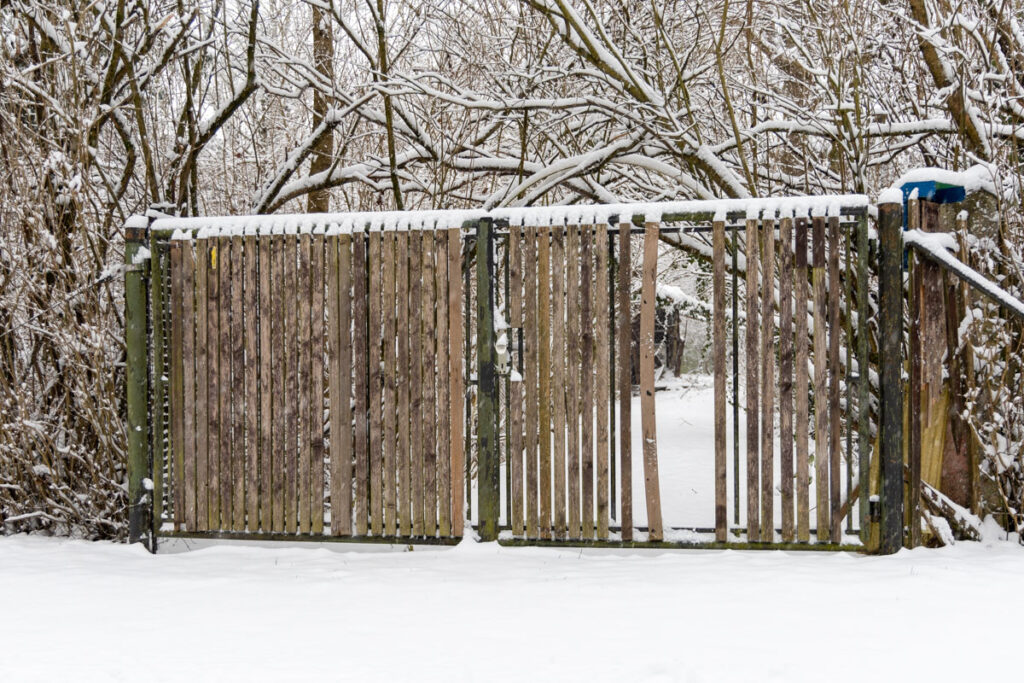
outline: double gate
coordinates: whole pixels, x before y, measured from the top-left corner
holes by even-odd
[[[129,372],[129,438],[133,534],[454,542],[471,522],[483,537],[529,542],[809,544],[835,548],[868,534],[870,494],[881,492],[882,471],[866,486],[883,408],[872,403],[869,382],[878,378],[880,318],[868,234],[867,199],[859,196],[735,203],[699,202],[494,211],[145,220],[128,224],[127,328]],[[681,480],[660,477],[656,416],[657,341],[665,317],[656,279],[662,242],[679,242],[706,259],[710,301],[700,302],[712,324],[714,452],[704,455],[661,443],[661,468],[674,472],[681,457],[712,463],[705,478],[685,481],[686,489],[705,492],[710,524],[679,519],[672,511]],[[634,510],[645,510],[646,525],[634,523]]]

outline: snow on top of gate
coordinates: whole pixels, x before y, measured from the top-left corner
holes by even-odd
[[[486,218],[505,221],[514,226],[588,225],[613,222],[667,222],[682,221],[699,222],[803,216],[843,215],[865,210],[871,205],[868,196],[851,194],[770,198],[704,200],[539,207],[517,207],[480,210],[405,211],[210,217],[158,217],[151,224],[151,229],[173,233],[173,239],[183,239],[251,235],[294,234],[349,234],[356,231],[444,230],[463,227],[468,223]]]

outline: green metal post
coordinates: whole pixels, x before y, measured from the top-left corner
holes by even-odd
[[[149,467],[150,462],[148,422],[147,299],[146,265],[141,253],[147,243],[148,225],[144,222],[134,218],[125,226],[125,315],[127,438],[127,456],[129,523],[129,543],[142,541],[144,535],[149,536],[152,495]]]
[[[495,333],[493,315],[493,219],[485,218],[478,223],[476,247],[477,297],[478,420],[478,503],[479,511],[478,530],[481,541],[493,541],[498,539],[500,507],[500,456],[497,440],[497,412],[499,401],[496,368]]]
[[[881,526],[879,554],[889,554],[897,552],[903,544],[903,382],[902,378],[903,296],[903,275],[902,206],[898,203],[886,203],[879,206],[879,327],[881,367],[880,372],[880,404]]]

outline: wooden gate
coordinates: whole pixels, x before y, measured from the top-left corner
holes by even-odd
[[[352,230],[350,226],[301,224],[254,219],[245,230],[210,228],[200,221],[176,232],[169,244],[169,451],[173,524],[179,531],[280,535],[449,538],[462,536],[462,438],[463,365],[459,351],[463,345],[460,230],[387,229]]]

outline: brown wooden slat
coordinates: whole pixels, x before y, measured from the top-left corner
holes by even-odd
[[[324,434],[324,360],[325,350],[324,327],[324,275],[325,271],[324,256],[325,236],[320,230],[313,235],[313,247],[311,269],[312,306],[311,310],[312,320],[311,324],[312,348],[311,370],[312,376],[311,416],[310,433],[312,454],[310,488],[311,504],[310,519],[311,533],[322,534],[324,529],[324,481],[325,459]]]
[[[353,250],[352,257],[354,344],[353,362],[354,376],[355,414],[354,444],[356,468],[354,476],[355,535],[366,536],[368,529],[369,477],[368,428],[369,406],[369,396],[368,376],[369,368],[368,329],[369,313],[368,309],[367,280],[368,273],[366,256],[367,240],[365,233],[357,232],[352,237]]]
[[[460,230],[452,227],[448,232],[448,273],[449,364],[451,436],[450,443],[450,458],[453,536],[459,537],[463,536],[465,513],[464,506],[465,476],[465,457],[462,438],[465,426],[463,420],[464,386],[462,352],[464,340],[462,309],[463,296],[462,287],[462,246]]]
[[[538,272],[537,289],[538,309],[537,316],[538,338],[538,384],[539,388],[538,403],[539,471],[538,481],[539,487],[539,536],[543,539],[551,538],[552,502],[551,466],[551,429],[550,346],[551,340],[550,325],[550,239],[549,228],[543,227],[538,230]]]
[[[247,233],[244,239],[244,302],[242,308],[244,315],[244,338],[243,351],[244,355],[245,431],[246,461],[245,504],[246,528],[255,531],[259,529],[259,344],[259,307],[257,238],[255,233]]]
[[[774,221],[766,218],[762,222],[762,275],[761,294],[762,300],[761,323],[761,425],[762,429],[761,454],[761,520],[760,541],[765,542],[774,542],[774,398],[775,376],[774,331],[775,250],[774,241]]]
[[[245,490],[247,457],[245,439],[246,420],[244,355],[245,351],[244,326],[244,256],[242,236],[236,234],[231,239],[231,275],[232,285],[230,306],[231,314],[231,401],[232,405],[231,436],[232,518],[231,529],[235,531],[244,531],[246,509]]]
[[[780,260],[779,277],[780,319],[779,336],[779,394],[780,438],[781,517],[782,542],[789,543],[794,541],[793,458],[793,366],[794,359],[792,294],[793,284],[792,217],[782,217],[779,226],[779,248]]]
[[[437,491],[438,515],[438,534],[442,537],[451,536],[451,478],[449,453],[451,440],[450,411],[448,302],[448,235],[446,231],[438,231],[434,233],[435,245],[436,273],[435,281],[437,322],[435,336],[437,383],[436,409],[437,413],[437,436],[436,461],[438,482]]]
[[[288,239],[282,234],[274,234],[271,239],[272,243],[273,322],[272,339],[272,368],[274,391],[272,417],[273,421],[272,444],[272,531],[277,532],[285,531],[285,500],[287,488],[286,463],[290,453],[287,438],[288,405],[291,398],[287,373],[286,328],[285,310],[289,305],[289,292],[285,265]]]
[[[370,474],[369,496],[370,528],[372,534],[381,535],[383,528],[383,514],[382,475],[383,453],[382,399],[383,381],[381,369],[383,332],[382,327],[382,232],[371,229],[369,236],[369,329],[368,333],[369,355],[369,391],[370,439],[369,452]]]
[[[829,426],[830,524],[830,539],[832,543],[840,543],[842,517],[840,513],[841,503],[840,478],[841,440],[840,417],[840,388],[843,369],[840,363],[840,344],[843,327],[840,315],[840,292],[842,286],[839,273],[839,246],[842,241],[838,216],[831,216],[828,220],[828,238],[830,245],[828,252],[828,301],[827,322],[829,330],[829,348],[828,352],[829,376],[829,392],[828,396],[829,418]]]
[[[398,527],[397,518],[397,368],[396,312],[398,301],[396,291],[396,271],[397,231],[389,231],[382,236],[383,288],[382,300],[384,328],[383,333],[383,445],[384,449],[383,470],[383,483],[384,509],[383,528],[386,535],[394,535]]]
[[[232,427],[231,408],[233,389],[231,381],[231,370],[232,360],[230,311],[232,290],[231,267],[233,256],[230,237],[221,236],[217,239],[219,264],[217,269],[219,282],[218,320],[219,357],[218,362],[219,430],[218,461],[219,525],[215,528],[228,530],[232,529],[232,506],[233,484],[232,461]]]
[[[715,525],[716,541],[724,543],[727,539],[727,477],[726,466],[727,462],[726,405],[726,347],[728,342],[726,332],[725,225],[723,221],[714,221],[712,228],[713,278],[713,337],[712,342],[714,390],[715,498]]]
[[[522,228],[515,226],[509,228],[508,248],[509,276],[509,298],[507,307],[509,314],[509,348],[514,352],[513,356],[518,364],[513,367],[519,375],[518,381],[509,381],[509,439],[508,456],[510,460],[511,530],[513,535],[519,537],[525,534],[523,489],[523,384],[521,360],[516,342],[523,330],[522,278],[521,246]]]
[[[340,421],[340,431],[332,434],[332,529],[333,533],[341,535],[353,534],[352,518],[353,488],[353,412],[352,405],[353,389],[352,362],[353,352],[352,329],[353,315],[352,280],[353,275],[352,236],[344,233],[338,239],[338,264],[337,297],[339,310],[339,337],[334,337],[339,353],[339,389],[337,405],[341,412]],[[333,497],[336,490],[339,497]],[[335,485],[335,476],[339,480]]]
[[[567,333],[565,343],[565,389],[567,452],[567,502],[568,514],[567,537],[573,539],[580,538],[582,533],[581,512],[580,442],[580,402],[579,397],[580,375],[580,251],[580,226],[569,225],[566,234],[566,263],[565,274],[566,290],[565,309]]]
[[[184,436],[183,424],[184,416],[183,360],[184,354],[183,342],[186,320],[182,314],[184,294],[183,288],[182,255],[184,240],[172,240],[169,244],[168,251],[170,286],[170,347],[168,353],[170,361],[170,385],[169,398],[170,420],[170,452],[174,462],[173,507],[175,528],[179,530],[185,519]]]
[[[274,328],[278,323],[275,317],[273,292],[275,283],[272,270],[273,259],[272,236],[265,234],[257,239],[258,256],[259,324],[259,440],[260,468],[259,472],[260,530],[273,531],[273,437],[274,413],[279,409],[274,400],[274,389],[280,385],[274,374],[272,363],[272,336]]]
[[[342,442],[342,422],[346,417],[350,397],[342,395],[341,356],[341,345],[348,345],[347,334],[342,338],[341,313],[341,295],[339,281],[339,234],[328,235],[326,241],[327,263],[328,270],[327,279],[328,351],[329,433],[330,485],[331,535],[341,535],[342,529],[340,509],[343,495],[341,490],[345,482],[341,473],[342,460],[345,449]]]
[[[610,405],[609,382],[609,339],[608,262],[608,234],[607,223],[597,225],[595,238],[597,266],[594,276],[594,324],[596,328],[595,344],[596,354],[596,414],[597,429],[596,433],[597,461],[596,471],[597,489],[596,493],[597,535],[600,540],[607,539],[610,520],[609,499],[609,411]]]
[[[409,284],[409,231],[398,231],[395,256],[397,272],[396,276],[397,330],[401,331],[397,338],[397,395],[398,403],[397,444],[398,492],[397,500],[399,523],[399,533],[403,536],[410,536],[412,528],[412,508],[410,442],[410,352],[409,311],[411,304]]]
[[[809,542],[809,358],[809,341],[807,316],[808,288],[808,230],[807,219],[802,217],[795,220],[795,268],[794,273],[795,307],[795,379],[796,425],[795,431],[797,464],[797,539],[802,542]]]
[[[582,494],[581,530],[583,538],[593,538],[595,529],[594,494],[594,328],[592,303],[594,286],[593,263],[593,226],[588,225],[581,228],[580,275],[580,288],[581,300],[580,311],[581,373],[580,399],[581,429],[581,472]]]
[[[747,264],[746,279],[746,306],[747,320],[745,342],[746,366],[746,418],[747,422],[746,439],[747,463],[747,520],[748,540],[755,542],[760,539],[759,512],[759,442],[760,438],[759,419],[759,385],[760,381],[758,287],[759,238],[758,221],[754,219],[747,219],[745,229],[745,237]]]
[[[186,242],[183,247],[181,260],[183,297],[181,310],[184,332],[182,341],[183,369],[183,403],[184,475],[185,526],[188,531],[196,531],[199,514],[197,507],[197,456],[198,440],[201,436],[205,443],[205,421],[198,418],[196,400],[197,388],[196,363],[197,357],[195,339],[200,327],[196,308],[196,263],[192,243]]]
[[[815,469],[817,541],[824,542],[830,529],[829,470],[827,421],[827,351],[825,269],[826,265],[825,222],[824,217],[813,217],[812,222],[812,259],[814,340],[814,381]]]
[[[412,508],[412,535],[423,536],[425,532],[424,519],[424,447],[422,421],[423,401],[422,358],[423,354],[422,323],[423,278],[422,267],[422,231],[410,231],[408,253],[410,294],[409,299],[409,322],[408,333],[410,341],[410,357],[409,361],[410,379],[409,383],[410,399],[409,421],[410,425],[410,484]]]
[[[311,332],[311,259],[312,241],[310,233],[303,233],[299,238],[299,249],[297,273],[297,288],[295,292],[298,317],[294,328],[298,344],[298,394],[299,412],[298,435],[298,471],[297,484],[298,506],[297,518],[299,532],[305,534],[310,533],[311,494],[310,490],[311,476],[312,446],[310,437],[312,418],[312,389],[311,366],[312,347]]]
[[[565,539],[567,530],[566,507],[566,397],[565,358],[566,342],[565,299],[565,229],[559,226],[552,229],[551,265],[552,275],[551,351],[553,420],[553,450],[552,454],[554,499],[553,506],[553,538]]]
[[[210,466],[210,451],[215,436],[211,438],[210,427],[216,424],[211,417],[210,384],[215,383],[211,377],[216,366],[211,364],[213,354],[212,341],[216,339],[209,314],[216,311],[211,305],[209,285],[211,250],[215,249],[215,242],[202,238],[197,240],[196,259],[196,376],[197,380],[196,419],[197,473],[196,477],[197,499],[197,511],[196,530],[208,530],[214,528],[211,524],[212,513],[210,507],[212,474]]]
[[[435,312],[436,307],[434,253],[434,237],[432,231],[424,231],[421,237],[423,266],[422,275],[423,280],[422,317],[422,339],[423,349],[421,357],[422,366],[421,379],[423,386],[423,397],[421,411],[424,459],[424,533],[428,536],[435,536],[437,532],[437,504],[436,429],[437,415],[435,399],[436,364],[436,350],[434,344],[436,331]]]
[[[524,350],[525,432],[524,460],[526,475],[526,494],[525,499],[526,521],[526,537],[538,539],[540,514],[538,492],[539,406],[539,339],[537,301],[538,282],[537,247],[538,242],[537,229],[531,226],[526,228],[523,243],[524,282],[525,286],[524,319]]]
[[[651,222],[645,223],[641,306],[640,333],[641,361],[640,365],[641,401],[645,487],[648,518],[648,538],[652,541],[661,541],[663,537],[656,435],[654,369],[655,356],[654,337],[655,309],[659,225]]]
[[[621,537],[625,542],[633,539],[632,481],[631,432],[632,350],[632,318],[630,302],[630,289],[632,262],[631,253],[631,223],[625,222],[620,224],[618,238],[618,281],[617,285],[618,313],[617,347],[619,356],[617,365],[619,402],[619,438],[621,519]]]
[[[300,292],[298,263],[299,255],[299,237],[293,233],[284,237],[283,249],[286,298],[284,316],[283,357],[285,364],[285,393],[281,398],[286,406],[284,455],[285,459],[285,531],[291,533],[298,532],[299,496],[299,462],[301,455],[299,444],[299,421],[301,417],[301,395],[305,394],[307,386],[299,384],[299,368],[301,352],[300,322],[299,309],[302,299],[308,299],[308,295],[304,297]],[[308,330],[308,314],[302,327]]]

